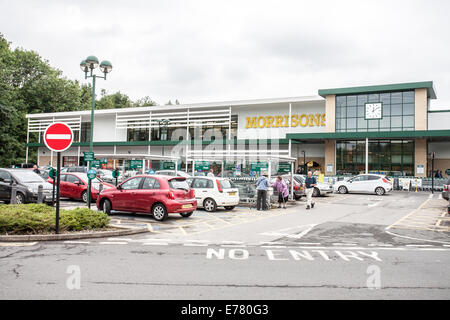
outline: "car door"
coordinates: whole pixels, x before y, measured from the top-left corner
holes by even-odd
[[[359,175],[353,179],[351,185],[353,193],[354,192],[367,192],[369,188],[370,184],[369,180],[368,179],[368,175]]]
[[[137,192],[143,180],[143,177],[134,177],[122,183],[118,189],[114,194],[113,200],[113,207],[117,210],[129,211],[134,212],[137,205],[135,201]]]
[[[210,179],[200,178],[195,178],[192,183],[192,188],[194,189],[195,193],[195,197],[197,201],[199,206],[203,206],[203,201],[208,197],[212,197],[214,198],[213,190],[214,190],[212,181]]]
[[[67,174],[60,174],[60,197],[70,197],[67,186],[66,182]],[[53,182],[57,183],[57,180],[55,176],[55,181]],[[56,189],[56,184],[55,187]]]
[[[136,203],[136,210],[142,212],[146,212],[150,213],[150,211],[154,203],[161,200],[161,187],[160,182],[156,179],[152,177],[145,177],[143,182],[140,188],[136,191],[136,195],[135,199]]]
[[[67,174],[65,179],[64,187],[65,189],[65,196],[71,198],[80,199],[83,188],[84,183],[76,176],[71,174]]]
[[[3,200],[9,201],[11,197],[11,184],[12,178],[9,172],[4,171],[0,171],[0,199]]]

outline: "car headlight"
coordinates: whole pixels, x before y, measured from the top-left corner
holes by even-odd
[[[27,187],[27,190],[31,193],[37,193],[37,190],[32,189],[31,187]]]

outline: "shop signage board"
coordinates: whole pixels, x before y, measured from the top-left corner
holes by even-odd
[[[163,169],[166,170],[175,170],[175,163],[173,162],[163,162]]]
[[[424,165],[417,165],[416,173],[419,174],[424,174]]]
[[[266,162],[257,162],[255,163],[251,163],[251,171],[254,171],[259,172],[264,170],[268,170],[268,163]]]
[[[225,170],[236,170],[236,164],[234,163],[225,163],[224,166]]]
[[[289,163],[279,163],[278,172],[286,173],[290,173],[291,171],[291,164]]]
[[[94,152],[84,152],[84,161],[91,161],[95,160],[94,156]]]
[[[96,178],[97,174],[96,170],[92,169],[90,169],[87,173],[88,179],[90,179],[91,180]]]
[[[101,161],[99,160],[93,160],[91,163],[91,167],[99,168],[101,165]]]
[[[143,167],[143,161],[141,160],[130,160],[130,167],[133,169],[142,169]]]
[[[197,170],[206,171],[210,169],[210,163],[207,161],[197,161],[199,162],[195,162],[195,170]]]

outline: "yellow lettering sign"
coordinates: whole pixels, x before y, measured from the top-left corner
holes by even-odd
[[[270,116],[248,117],[246,118],[246,122],[245,129],[254,128],[268,128],[295,127],[299,126],[303,127],[326,126],[326,114],[292,114],[289,122],[289,115],[279,116]]]

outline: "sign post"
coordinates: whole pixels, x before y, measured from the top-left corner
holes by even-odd
[[[49,171],[49,177],[53,180],[52,187],[52,208],[55,204],[55,189],[56,185],[55,180],[55,170],[52,166]]]
[[[116,187],[118,184],[119,170],[116,168],[112,173],[113,179],[114,177],[116,181],[115,182]]]
[[[61,160],[61,152],[65,151],[72,145],[73,139],[73,133],[70,127],[64,123],[58,122],[52,124],[48,126],[44,132],[44,141],[47,147],[52,151],[57,152],[57,163],[56,180],[53,177],[53,185],[56,182],[56,217],[55,230],[56,234],[59,234],[59,220],[60,198],[60,182]]]

